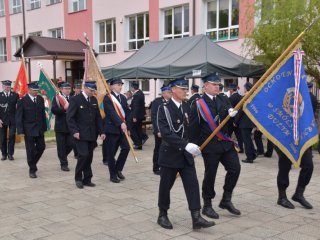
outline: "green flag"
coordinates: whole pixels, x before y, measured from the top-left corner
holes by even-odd
[[[40,75],[38,84],[40,89],[41,94],[44,99],[45,108],[46,114],[47,126],[49,130],[50,128],[50,123],[52,115],[51,108],[53,98],[56,96],[56,90],[54,85],[52,82],[46,75],[41,68],[40,73]]]

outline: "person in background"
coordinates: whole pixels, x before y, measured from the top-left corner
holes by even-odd
[[[188,101],[188,102],[190,106],[191,108],[193,104],[197,99],[199,99],[201,97],[199,93],[199,86],[195,84],[194,83],[191,87],[191,93],[192,95]]]
[[[16,123],[15,119],[17,102],[19,99],[19,95],[11,90],[11,86],[12,82],[9,80],[5,80],[1,82],[3,91],[0,94],[0,144],[1,148],[2,156],[1,160],[6,160],[7,158],[12,161],[14,159],[13,154],[14,156],[14,152],[16,133]],[[6,137],[9,136],[9,139]]]
[[[29,166],[29,178],[37,178],[36,172],[38,171],[37,164],[43,153],[46,147],[45,143],[44,134],[47,129],[45,108],[44,99],[38,93],[39,89],[38,82],[32,82],[28,84],[28,93],[17,102],[16,119],[17,130],[18,134],[24,134],[25,144],[27,157],[27,161]]]
[[[59,95],[52,99],[52,106],[51,111],[55,116],[55,124],[54,129],[56,134],[57,154],[60,162],[61,170],[64,171],[70,171],[68,164],[68,156],[74,147],[73,137],[70,132],[68,126],[66,119],[66,112],[68,108],[70,99],[71,87],[70,83],[65,82],[60,85],[61,91],[62,96],[66,99],[67,103],[60,100]]]
[[[155,144],[153,154],[153,170],[154,174],[159,175],[160,175],[160,168],[158,163],[159,151],[160,146],[162,141],[161,135],[158,124],[158,117],[159,107],[163,104],[167,103],[171,98],[172,94],[170,86],[164,84],[161,88],[162,96],[155,99],[151,104],[151,119],[153,128],[153,132],[155,140]]]
[[[137,149],[142,150],[142,146],[144,141],[146,141],[146,137],[144,135],[142,128],[142,123],[145,118],[145,97],[143,93],[139,88],[139,83],[133,82],[131,85],[131,90],[133,94],[133,96],[131,104],[131,135],[134,145],[134,149]]]

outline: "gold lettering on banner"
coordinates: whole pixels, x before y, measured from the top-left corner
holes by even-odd
[[[277,82],[278,81],[282,78],[289,77],[293,74],[293,71],[283,71],[277,74],[278,75],[273,76],[273,78],[268,81],[268,82],[264,87],[264,92],[266,92],[267,93]]]
[[[254,112],[255,114],[256,112],[256,114],[260,112],[258,111],[257,107],[253,104],[251,102],[250,107]]]
[[[277,118],[272,114],[268,114],[268,118],[272,124],[273,123],[285,136],[288,136],[292,134],[290,132],[289,129],[285,128],[287,127],[285,126],[280,122],[278,118]]]

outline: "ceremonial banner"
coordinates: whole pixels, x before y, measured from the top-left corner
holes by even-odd
[[[40,69],[40,73],[39,80],[38,84],[41,92],[41,94],[44,99],[46,115],[47,126],[49,130],[50,128],[50,123],[52,116],[51,108],[53,99],[56,95],[56,90],[54,85],[51,80],[47,77],[43,70],[44,69]]]
[[[295,65],[298,66],[293,55],[292,55],[287,57],[261,85],[257,89],[248,99],[244,105],[244,111],[255,124],[262,133],[278,147],[292,162],[295,167],[299,167],[303,153],[310,147],[318,141],[318,133],[316,123],[314,116],[307,84],[307,77],[305,74],[303,62],[301,58],[301,66],[299,75],[295,74]],[[296,86],[295,76],[299,78],[300,83]],[[294,133],[294,124],[297,132],[295,142]],[[295,119],[293,115],[297,112]],[[294,100],[296,94],[297,99]],[[296,105],[296,110],[293,109]]]
[[[105,114],[103,106],[103,100],[107,92],[106,87],[106,81],[103,76],[100,72],[99,67],[96,62],[95,57],[92,51],[88,48],[89,49],[85,49],[85,67],[84,80],[86,80],[95,81],[96,83],[97,88],[96,95],[98,101],[100,112],[102,118],[105,118]]]
[[[26,69],[25,64],[23,56],[21,62],[21,63],[17,77],[14,85],[13,90],[14,92],[18,93],[20,98],[24,96],[28,91],[28,89],[27,82],[28,84]]]

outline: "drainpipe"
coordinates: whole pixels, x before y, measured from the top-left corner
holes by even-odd
[[[196,30],[195,23],[196,23],[195,18],[196,4],[196,0],[193,0],[193,15],[192,13],[193,28],[192,30],[193,36],[196,34],[195,28]]]
[[[23,38],[25,42],[26,38],[26,30],[25,15],[25,6],[24,2],[26,1],[22,0],[22,10],[23,24]]]

